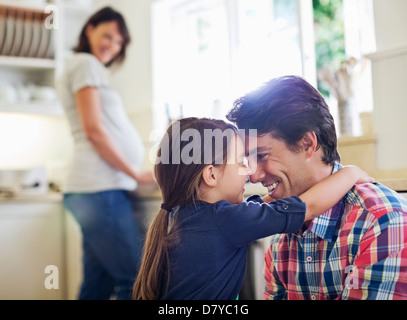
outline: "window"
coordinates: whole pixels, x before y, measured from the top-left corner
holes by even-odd
[[[234,100],[262,83],[274,77],[289,74],[301,75],[314,85],[317,86],[317,64],[315,52],[313,5],[313,0],[162,0],[154,2],[152,7],[153,65],[153,102],[155,127],[164,130],[170,119],[189,116],[204,116],[224,119]],[[362,29],[372,27],[365,21],[369,16],[369,10],[365,20],[361,19],[371,0],[335,0],[343,2],[343,9],[352,12],[350,22],[354,21],[356,15],[360,24],[349,23],[345,18],[346,32],[353,36],[346,38],[346,48],[353,57],[360,58],[371,46],[371,40]],[[317,0],[325,3],[332,0]],[[354,38],[358,35],[364,38]],[[336,104],[331,98],[331,103]]]
[[[312,46],[308,51],[303,46],[302,31],[307,29],[312,42],[312,14],[308,20],[308,28],[304,27],[304,18],[299,14],[307,2],[309,13],[312,9],[312,2],[308,0],[192,0],[188,1],[176,0],[162,0],[153,4],[153,77],[155,128],[165,128],[169,120],[182,116],[202,116],[222,118],[232,106],[233,100],[270,78],[285,74],[296,74],[308,77],[311,82],[315,83],[315,63]]]

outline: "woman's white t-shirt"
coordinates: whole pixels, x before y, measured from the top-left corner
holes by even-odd
[[[57,83],[58,94],[69,122],[74,142],[74,150],[72,163],[62,192],[94,192],[114,189],[135,190],[138,183],[132,178],[107,163],[95,150],[87,138],[83,129],[75,101],[75,93],[84,87],[96,87],[100,93],[101,109],[101,119],[102,125],[119,150],[135,169],[140,169],[144,158],[144,145],[138,133],[130,121],[124,108],[120,95],[109,86],[106,67],[92,54],[84,53],[77,53],[67,62],[65,71]]]

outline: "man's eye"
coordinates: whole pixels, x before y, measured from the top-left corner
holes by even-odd
[[[263,161],[267,159],[268,155],[269,154],[257,154],[257,158],[259,161]]]

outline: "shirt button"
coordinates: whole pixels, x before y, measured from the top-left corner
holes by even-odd
[[[307,262],[311,262],[312,261],[312,257],[310,256],[309,256],[306,258]]]
[[[316,300],[317,299],[316,295],[312,294],[314,295],[311,295],[311,298],[312,300]]]
[[[288,204],[284,203],[282,206],[283,209],[287,210],[288,208]]]

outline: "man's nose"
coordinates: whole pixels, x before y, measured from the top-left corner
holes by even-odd
[[[252,169],[251,175],[249,177],[251,183],[256,183],[260,182],[264,179],[265,175],[265,173],[258,165],[253,171]]]

